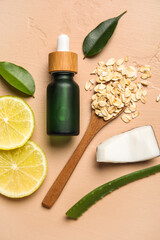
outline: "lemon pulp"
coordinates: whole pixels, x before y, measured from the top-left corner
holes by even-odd
[[[32,141],[28,141],[25,145],[20,148],[8,151],[0,150],[0,193],[6,196],[13,198],[19,198],[24,197],[29,195],[39,188],[44,179],[46,175],[47,169],[47,164],[45,155],[39,146]]]
[[[11,96],[2,96],[4,97],[0,97],[0,149],[8,150],[17,148],[23,146],[28,140],[31,136],[34,128],[34,115],[31,109],[25,101],[20,98]]]

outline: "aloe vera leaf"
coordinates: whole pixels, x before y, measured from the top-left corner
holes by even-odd
[[[33,78],[29,72],[25,69],[22,67],[9,62],[0,62],[0,75],[11,85],[15,88],[24,93],[28,95],[33,95],[35,91],[35,83]]]
[[[120,177],[105,184],[98,187],[86,195],[82,198],[66,212],[66,214],[68,217],[76,220],[77,219],[89,208],[99,200],[115,190],[127,184],[135,181],[149,176],[154,174],[158,172],[160,172],[160,164],[155,166],[144,169],[125,175]]]
[[[85,57],[83,58],[93,56],[99,53],[104,47],[107,43],[111,37],[117,25],[119,20],[127,11],[125,11],[120,15],[116,17],[109,19],[101,23],[87,35],[83,42],[83,50]]]

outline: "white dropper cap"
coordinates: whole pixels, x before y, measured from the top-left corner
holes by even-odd
[[[57,51],[67,51],[68,53],[69,49],[69,38],[66,34],[62,34],[58,37],[57,42]]]
[[[78,63],[78,56],[76,53],[69,51],[69,38],[66,34],[62,34],[58,37],[57,44],[57,51],[49,53],[49,72],[51,73],[60,71],[77,73]]]

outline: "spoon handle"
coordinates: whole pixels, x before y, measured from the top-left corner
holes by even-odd
[[[52,185],[48,192],[43,200],[42,205],[47,208],[51,208],[52,206],[56,201],[57,200],[66,184],[75,168],[84,152],[87,147],[93,138],[99,130],[95,125],[93,121],[94,115],[93,117],[93,113],[88,127],[84,135],[76,149],[58,176],[55,181]]]

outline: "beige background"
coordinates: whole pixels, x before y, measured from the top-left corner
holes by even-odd
[[[35,79],[36,85],[35,98],[25,98],[35,113],[36,125],[32,139],[44,149],[48,162],[48,174],[43,184],[38,191],[31,196],[21,200],[11,200],[1,196],[0,201],[0,240],[55,240],[70,239],[79,240],[84,239],[101,240],[160,240],[160,223],[160,174],[136,182],[120,189],[106,197],[91,208],[77,221],[67,220],[64,213],[78,200],[92,189],[108,181],[127,173],[160,163],[158,158],[145,163],[117,165],[108,164],[104,165],[98,165],[95,160],[95,154],[96,146],[107,138],[135,127],[149,124],[153,126],[160,145],[160,103],[154,102],[160,91],[160,33],[159,29],[160,23],[160,0],[154,0],[58,0],[0,0],[0,51],[1,61],[9,61],[22,66],[29,70]],[[140,117],[128,124],[124,124],[119,118],[104,128],[93,140],[85,153],[60,197],[51,210],[42,208],[41,202],[51,184],[63,167],[76,147],[89,123],[90,115],[90,101],[91,93],[84,90],[84,83],[90,78],[89,74],[94,68],[98,60],[106,60],[112,57],[119,58],[128,55],[131,64],[151,64],[153,76],[151,80],[146,105],[139,103]],[[71,50],[79,53],[79,71],[75,79],[81,88],[81,131],[79,137],[74,137],[69,141],[62,144],[60,140],[54,138],[51,142],[46,133],[46,88],[51,79],[47,71],[48,53],[56,49],[57,36],[62,33],[69,34],[71,41]],[[112,38],[102,52],[92,59],[83,60],[82,43],[86,34],[102,21],[120,14],[125,10],[129,11],[122,17]],[[0,95],[8,94],[22,96],[11,88],[1,79]]]

